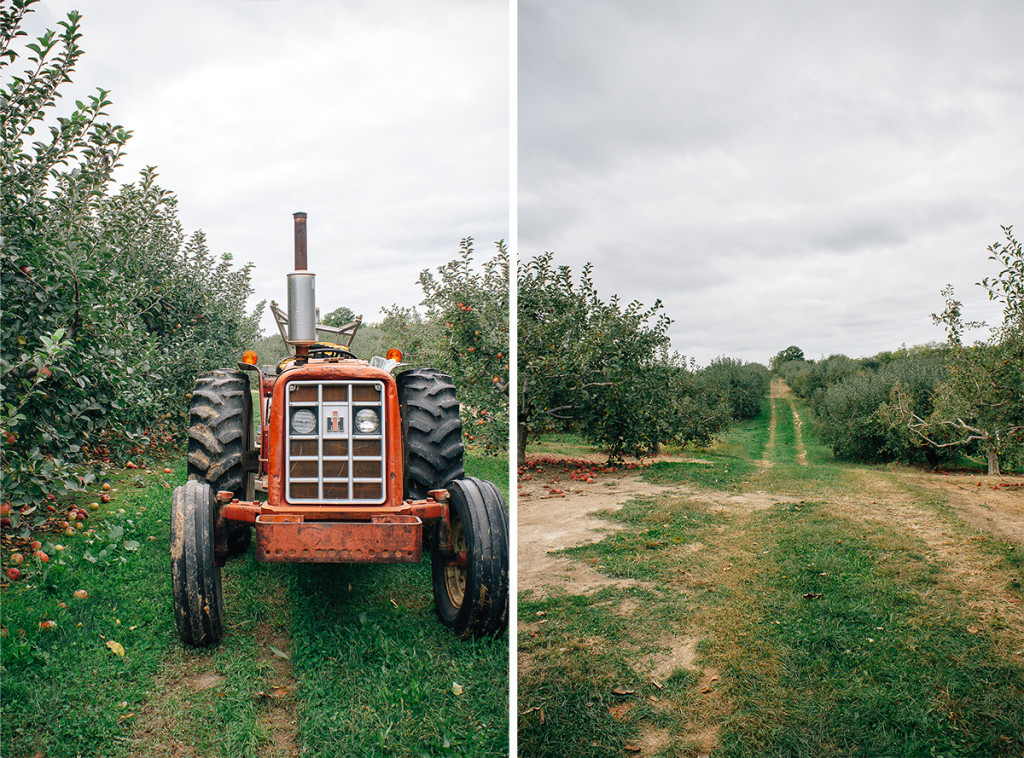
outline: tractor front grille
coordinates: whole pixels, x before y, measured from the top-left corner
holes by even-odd
[[[289,503],[356,504],[382,504],[386,497],[386,436],[383,382],[361,381],[292,381],[286,389],[286,497]],[[376,413],[377,427],[374,431],[361,432],[356,426],[356,415],[366,410]]]

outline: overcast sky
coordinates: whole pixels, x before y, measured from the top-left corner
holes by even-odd
[[[286,275],[293,265],[292,212],[308,212],[309,269],[317,273],[317,299],[323,315],[342,304],[376,322],[384,305],[417,305],[423,298],[416,278],[423,268],[436,268],[456,256],[461,237],[474,236],[479,258],[491,257],[495,240],[509,237],[509,9],[506,0],[177,0],[158,4],[133,0],[43,0],[23,26],[34,38],[75,9],[81,10],[84,55],[58,108],[61,116],[98,87],[110,90],[110,120],[134,131],[119,180],[133,182],[143,166],[157,165],[160,186],[176,192],[185,232],[203,229],[213,253],[231,252],[237,262],[254,262],[255,298],[286,303]]]
[[[1024,1],[947,2],[752,2],[648,0],[522,0],[518,7],[519,256],[526,259],[547,250],[576,271],[592,260],[599,294],[666,304],[674,348],[704,364],[721,354],[761,363],[792,343],[814,358],[842,352],[854,357],[945,338],[929,315],[944,308],[939,291],[950,282],[968,307],[966,317],[998,319],[999,313],[973,283],[995,272],[985,248],[1003,237],[999,225],[1024,226]]]

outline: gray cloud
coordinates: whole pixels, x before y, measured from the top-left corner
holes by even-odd
[[[942,307],[937,290],[950,281],[990,319],[994,310],[970,285],[986,274],[985,246],[1001,238],[999,225],[1019,222],[1024,205],[1024,140],[1018,127],[1024,111],[1024,6],[1016,2],[832,3],[792,2],[524,2],[519,3],[519,253],[528,257],[546,249],[576,269],[589,259],[602,292],[651,302],[659,296],[676,322],[672,332],[674,347],[705,362],[720,354],[763,361],[788,344],[798,343],[808,352],[868,353],[943,337],[927,316]]]

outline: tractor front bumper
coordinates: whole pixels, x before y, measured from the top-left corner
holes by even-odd
[[[419,517],[410,515],[389,515],[373,516],[370,521],[347,522],[331,521],[304,521],[301,516],[259,515],[255,522],[256,558],[261,561],[280,562],[362,563],[413,563],[421,561],[423,524]]]
[[[356,506],[271,506],[266,503],[237,501],[227,492],[217,492],[220,507],[219,524],[246,523],[253,525],[257,560],[271,562],[372,563],[415,563],[421,561],[424,529],[437,523],[448,524],[448,492],[437,489],[424,501],[406,501],[390,507]]]

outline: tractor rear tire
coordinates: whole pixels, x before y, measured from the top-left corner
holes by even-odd
[[[253,448],[253,410],[248,376],[244,372],[221,369],[198,377],[191,401],[188,452],[188,478],[207,482],[215,492],[228,490],[239,500],[251,502],[254,498],[254,474],[244,469],[243,454]],[[230,556],[245,553],[251,541],[251,527],[243,524],[229,524],[226,536]]]
[[[432,553],[432,573],[436,612],[442,623],[451,628],[462,639],[495,636],[507,630],[509,601],[509,521],[503,498],[493,483],[472,477],[468,477],[448,484],[452,548],[456,554],[466,553],[465,569],[448,564],[439,552],[439,538],[435,535]]]
[[[462,427],[455,388],[449,376],[435,369],[427,368],[415,368],[398,375],[397,383],[401,417],[404,466],[403,489],[405,499],[424,499],[431,490],[444,489],[449,482],[464,477]]]
[[[176,623],[181,640],[188,645],[203,647],[218,642],[223,634],[223,603],[220,567],[216,565],[215,550],[216,497],[212,488],[208,483],[192,479],[173,490],[171,513],[171,548],[173,597]]]

